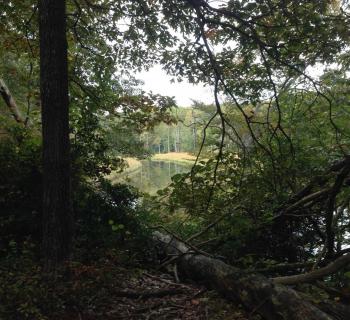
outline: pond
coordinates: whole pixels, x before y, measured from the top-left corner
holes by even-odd
[[[192,163],[182,163],[170,161],[143,160],[140,167],[135,170],[131,172],[126,172],[120,175],[120,178],[117,179],[118,182],[123,182],[131,185],[137,188],[142,192],[148,193],[152,195],[156,194],[157,191],[166,187],[170,184],[172,176],[179,173],[183,173],[191,171]]]

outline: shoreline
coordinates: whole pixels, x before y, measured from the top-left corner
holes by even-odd
[[[196,157],[188,153],[183,153],[185,152],[179,153],[172,152],[168,153],[156,154],[151,157],[141,160],[134,158],[128,157],[123,159],[127,162],[128,167],[124,171],[120,172],[116,172],[114,171],[105,177],[113,183],[121,179],[126,176],[131,175],[135,173],[142,168],[142,161],[152,161],[171,162],[176,163],[180,165],[193,165],[195,161]]]
[[[171,153],[166,153],[156,154],[152,156],[150,160],[159,161],[163,161],[167,162],[168,161],[187,164],[192,164],[195,162],[196,158],[196,157],[188,153],[182,152],[177,153],[173,152],[169,152]]]

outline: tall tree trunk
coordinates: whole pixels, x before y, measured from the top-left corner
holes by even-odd
[[[47,271],[53,271],[58,264],[69,257],[71,245],[73,223],[71,211],[70,188],[70,158],[69,135],[69,113],[68,80],[65,0],[40,0],[39,22],[40,28],[40,78],[42,113],[43,157],[43,244],[44,266]]]
[[[178,148],[177,146],[178,152],[181,152],[181,143],[180,132],[180,128],[181,127],[177,126],[177,142]]]
[[[196,116],[195,115],[194,109],[192,109],[192,120],[193,128],[192,132],[193,136],[193,152],[196,152],[196,146],[197,148],[196,144],[197,130]]]
[[[170,152],[170,128],[168,125],[168,129],[167,142],[167,148],[169,154]]]

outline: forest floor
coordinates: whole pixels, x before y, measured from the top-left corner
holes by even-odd
[[[84,288],[84,293],[88,296],[87,303],[84,303],[84,308],[75,308],[61,315],[53,320],[68,320],[77,319],[81,320],[118,319],[143,320],[239,320],[257,319],[248,316],[242,308],[229,302],[218,296],[215,292],[206,290],[203,286],[191,283],[177,283],[171,273],[163,273],[155,270],[124,265],[116,265],[114,261],[105,261],[101,266],[95,265],[79,267],[73,274],[74,288]],[[89,287],[89,279],[93,280],[93,287]],[[80,289],[75,294],[80,295]]]

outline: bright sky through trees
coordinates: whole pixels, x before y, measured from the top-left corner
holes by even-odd
[[[162,66],[157,65],[152,68],[148,71],[144,71],[137,75],[137,79],[138,78],[144,81],[143,89],[146,91],[150,91],[164,95],[174,96],[179,106],[186,107],[190,106],[192,104],[192,100],[200,101],[206,103],[213,103],[213,90],[209,87],[205,87],[201,85],[194,85],[189,83],[185,80],[181,82],[171,82],[172,77],[166,74],[166,72],[160,67]]]

